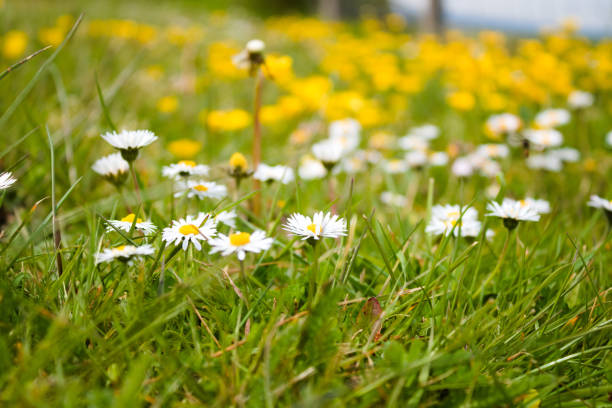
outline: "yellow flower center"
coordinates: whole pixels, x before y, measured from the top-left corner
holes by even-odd
[[[135,214],[131,213],[121,219],[122,222],[126,222],[133,223],[135,218]],[[138,218],[136,219],[136,223],[142,223],[143,221],[142,219]]]
[[[125,247],[125,245],[123,245],[113,248],[113,251],[121,252],[124,251]]]
[[[190,167],[195,167],[197,163],[191,160],[182,160],[177,163],[180,164]]]
[[[201,192],[205,192],[208,191],[208,187],[207,187],[203,185],[197,185],[193,187],[196,190]]]
[[[238,168],[244,171],[247,169],[248,165],[245,156],[238,152],[236,152],[231,156],[229,161],[230,167],[234,169]]]
[[[317,225],[313,223],[313,224],[308,225],[307,228],[309,230],[314,234],[317,234]]]
[[[519,200],[519,201],[521,207],[525,207],[527,206],[527,202],[524,200]]]
[[[195,235],[199,234],[199,228],[192,224],[187,224],[185,225],[184,225],[179,228],[179,232],[184,235]]]
[[[461,214],[457,211],[452,211],[447,214],[448,217],[458,218],[460,215]]]
[[[286,203],[286,201],[284,200],[278,200],[277,203],[277,207],[282,209],[283,208],[285,207]]]
[[[242,246],[247,244],[250,243],[250,234],[245,232],[237,232],[239,233],[230,234],[229,238],[231,245],[236,246]]]

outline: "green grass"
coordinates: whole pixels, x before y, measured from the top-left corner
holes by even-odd
[[[162,247],[160,232],[150,240],[158,252],[134,267],[119,262],[95,266],[95,256],[101,248],[142,241],[136,234],[105,233],[106,221],[126,214],[122,197],[90,170],[93,161],[112,150],[98,135],[111,128],[151,128],[161,139],[142,150],[136,163],[142,186],[142,212],[160,228],[170,225],[173,216],[231,206],[232,200],[202,202],[173,200],[160,168],[175,159],[165,150],[168,141],[185,136],[205,143],[196,159],[213,167],[212,178],[231,187],[232,183],[223,168],[231,153],[250,149],[251,128],[227,134],[214,134],[197,120],[199,110],[233,107],[251,110],[252,84],[248,78],[229,84],[214,80],[202,91],[181,95],[179,111],[165,116],[154,109],[157,97],[174,92],[169,78],[151,88],[135,80],[146,65],[161,64],[170,75],[191,70],[205,72],[205,47],[198,45],[187,58],[171,46],[143,49],[136,44],[88,38],[81,27],[65,45],[39,55],[0,80],[1,170],[12,169],[19,181],[3,196],[0,250],[0,406],[261,406],[534,407],[610,407],[612,368],[610,289],[612,264],[610,231],[603,212],[585,207],[590,194],[608,195],[612,162],[601,137],[612,125],[609,112],[610,94],[602,92],[585,125],[590,148],[581,154],[597,161],[596,171],[586,172],[582,163],[568,164],[562,173],[537,173],[526,168],[519,151],[503,162],[499,197],[532,195],[550,200],[553,210],[536,223],[523,223],[508,238],[500,220],[487,217],[484,226],[497,232],[493,240],[476,239],[432,238],[423,232],[432,203],[470,203],[484,215],[489,181],[478,176],[459,183],[446,168],[415,171],[393,177],[380,173],[336,176],[336,211],[350,223],[347,238],[321,241],[314,264],[311,246],[286,235],[278,226],[293,210],[307,214],[331,207],[325,180],[263,187],[264,214],[255,218],[243,201],[235,205],[245,229],[263,228],[277,241],[269,252],[246,257],[248,283],[241,279],[236,258]],[[440,150],[450,141],[482,142],[483,112],[462,116],[444,106],[440,85],[434,78],[403,118],[386,127],[398,134],[425,120],[441,126]],[[6,6],[5,26],[33,32],[63,12],[80,10],[78,1],[64,6],[40,1],[31,18],[26,6]],[[264,162],[295,164],[308,147],[290,146],[286,135],[299,124],[297,118],[264,130]],[[142,21],[207,21],[199,9],[189,14],[182,8],[150,9],[138,1],[129,7],[143,12]],[[241,44],[248,35],[231,28],[244,20],[232,19],[218,30],[207,30],[204,42],[231,39]],[[315,53],[301,45],[287,45],[300,75],[309,75]],[[117,2],[106,8],[88,4],[84,23],[96,17],[131,16]],[[393,190],[414,198],[406,208],[384,207],[377,198],[382,190]],[[309,279],[318,264],[317,293],[312,309],[306,306]],[[134,209],[141,204],[128,181],[124,199]],[[489,285],[482,285],[497,266],[506,238],[509,251]],[[267,82],[263,97],[271,103],[282,91]],[[568,141],[578,141],[575,127],[564,129]],[[244,182],[240,197],[251,195],[250,180]],[[274,204],[280,199],[288,201],[282,209]],[[266,32],[257,22],[252,32]],[[527,116],[537,108],[525,106]]]

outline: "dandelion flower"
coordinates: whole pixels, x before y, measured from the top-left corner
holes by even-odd
[[[14,177],[13,177],[11,172],[5,172],[1,174],[0,175],[0,190],[4,190],[7,189],[17,181]]]
[[[199,199],[209,198],[220,199],[227,195],[227,190],[226,186],[218,184],[214,182],[188,180],[188,181],[179,182],[177,186],[178,192],[174,194],[176,198],[186,194],[188,198],[196,197]]]
[[[254,74],[259,66],[264,63],[264,59],[263,52],[265,48],[265,43],[261,40],[257,39],[248,40],[244,50],[232,57],[232,62],[238,69],[247,69],[252,76]]]
[[[93,164],[92,169],[97,173],[113,184],[117,186],[121,185],[126,180],[129,169],[129,163],[123,159],[121,153],[114,153],[99,159]]]
[[[135,229],[136,230],[141,231],[146,234],[150,234],[156,231],[157,227],[153,223],[148,221],[144,221],[140,218],[136,218],[135,214],[131,213],[124,217],[119,220],[111,220],[107,221],[113,226],[108,226],[106,232],[112,232],[116,229],[122,230],[126,232],[130,232],[133,224]]]
[[[283,229],[296,236],[302,237],[302,240],[318,240],[322,237],[331,238],[337,238],[346,235],[347,227],[344,219],[330,213],[316,212],[312,218],[298,213],[292,214],[283,226]]]
[[[139,246],[127,245],[104,249],[102,252],[96,255],[96,264],[118,260],[122,262],[130,262],[137,258],[144,256],[150,255],[154,253],[154,248],[148,244]]]
[[[172,221],[171,226],[164,229],[162,233],[162,240],[168,244],[174,243],[175,246],[182,245],[182,249],[186,250],[191,241],[197,250],[201,250],[202,247],[200,241],[208,241],[216,235],[216,223],[209,213],[199,213],[196,217],[190,216],[177,220]]]
[[[162,175],[168,178],[177,180],[183,178],[194,176],[208,176],[209,172],[209,167],[205,165],[199,164],[193,161],[189,160],[182,160],[177,163],[170,164],[169,166],[164,166],[162,169]]]
[[[258,230],[250,234],[246,232],[238,232],[227,235],[220,233],[217,237],[210,240],[209,243],[212,248],[210,252],[212,254],[219,252],[224,256],[236,253],[239,260],[241,261],[245,260],[246,252],[259,253],[268,250],[271,246],[274,240],[266,236],[264,231]]]
[[[246,177],[251,176],[252,172],[248,170],[248,164],[247,160],[245,156],[239,152],[234,152],[230,158],[229,163],[229,175],[239,180]]]
[[[122,156],[126,161],[131,162],[135,160],[140,149],[152,143],[157,140],[157,136],[152,132],[148,130],[137,130],[131,131],[123,130],[120,132],[108,132],[102,135],[102,138],[114,147],[120,151]]]
[[[521,221],[539,221],[540,216],[532,206],[521,204],[521,202],[509,199],[505,199],[501,204],[493,201],[487,204],[487,209],[491,212],[485,215],[490,216],[495,216],[503,219],[504,225],[507,229],[511,230],[517,227],[518,223]]]

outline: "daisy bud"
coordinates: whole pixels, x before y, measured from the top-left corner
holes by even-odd
[[[248,164],[247,160],[244,155],[236,151],[230,158],[229,163],[230,168],[229,173],[232,177],[237,178],[242,178],[247,177],[251,174],[248,170]]]

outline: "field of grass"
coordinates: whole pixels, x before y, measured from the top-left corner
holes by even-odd
[[[237,11],[204,11],[193,3],[40,1],[1,2],[0,72],[45,46],[50,47],[0,78],[0,173],[10,171],[17,181],[0,192],[0,406],[107,406],[488,407],[612,407],[612,292],[612,134],[612,41],[581,38],[570,24],[535,38],[515,38],[497,32],[465,33],[449,31],[444,40],[415,32],[397,15],[348,23],[325,22],[309,17],[254,18]],[[91,168],[99,158],[118,151],[100,136],[110,131],[149,129],[158,138],[141,149],[117,187]],[[239,260],[237,252],[224,255],[203,232],[209,222],[239,250],[261,230],[271,239]],[[304,239],[285,230],[293,212],[311,216],[320,210],[338,215],[337,235],[321,236],[322,222],[312,219],[301,225]],[[289,166],[296,176],[287,182],[254,182],[257,137],[261,137],[261,163]],[[164,167],[182,161],[190,172],[194,163],[210,166],[183,195],[182,182],[163,176]],[[202,213],[204,220],[184,223],[199,232],[186,249],[165,238],[173,221]],[[264,53],[251,52],[245,69],[232,61],[253,37],[265,41]],[[505,198],[519,199],[501,220],[486,207]],[[151,250],[144,256],[121,255],[130,245]],[[222,211],[237,213],[230,226],[214,218]],[[550,208],[539,209],[525,198],[545,199]],[[153,230],[138,231],[139,219],[153,223]],[[503,113],[516,115],[494,123],[490,116]],[[588,205],[592,195],[603,196],[596,209]],[[110,220],[123,220],[126,230],[111,226]],[[565,109],[561,112],[536,116],[547,108]],[[590,93],[581,107],[577,90]],[[216,189],[219,196],[197,198]],[[172,232],[184,239],[185,228]]]

